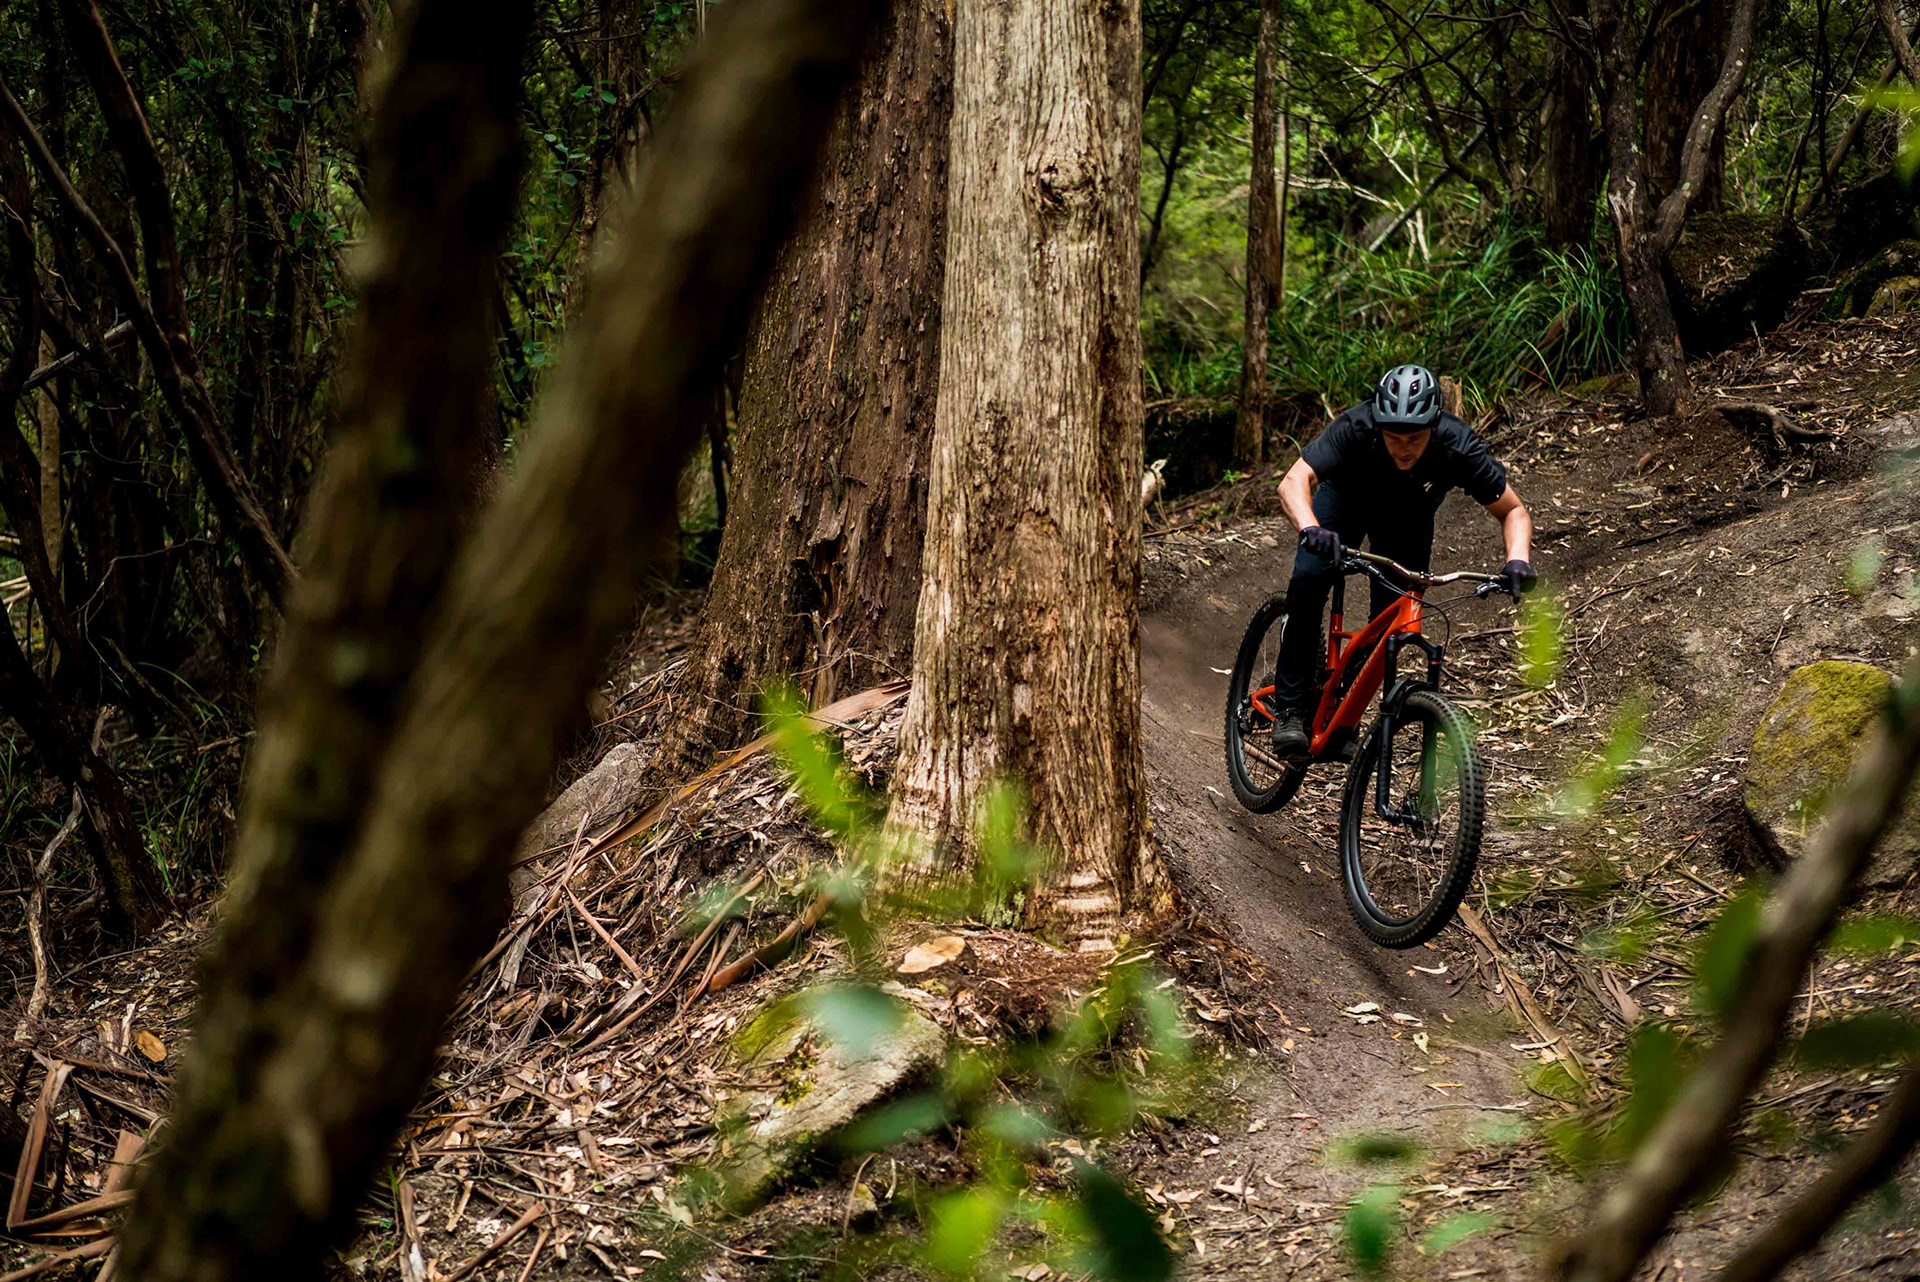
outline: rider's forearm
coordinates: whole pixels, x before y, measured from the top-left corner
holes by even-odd
[[[1523,504],[1519,504],[1503,516],[1502,523],[1507,560],[1532,561],[1531,545],[1533,528],[1529,512]]]
[[[1315,477],[1313,470],[1303,462],[1297,462],[1285,475],[1279,485],[1279,495],[1284,512],[1298,531],[1319,524],[1312,506],[1312,493]]]

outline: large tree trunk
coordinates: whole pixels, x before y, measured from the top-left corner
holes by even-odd
[[[1588,246],[1591,240],[1600,173],[1593,141],[1591,110],[1593,86],[1588,60],[1580,51],[1563,47],[1555,51],[1553,75],[1547,97],[1543,137],[1542,219],[1547,243],[1557,247]],[[1575,0],[1572,6],[1577,16],[1584,16],[1585,4]]]
[[[1027,791],[1029,833],[1050,862],[1026,908],[1029,922],[1085,939],[1108,933],[1148,886],[1139,681],[1142,424],[1138,282],[1139,6],[1082,0],[959,0],[955,34],[955,81],[940,379],[933,448],[927,541],[910,693],[893,802],[893,822],[949,839],[939,849],[963,851],[984,789],[1009,775]],[[944,875],[929,862],[908,875]]]
[[[1758,0],[1736,0],[1718,76],[1690,119],[1675,184],[1655,205],[1640,144],[1639,71],[1640,30],[1628,18],[1621,0],[1593,0],[1591,6],[1609,161],[1608,202],[1616,230],[1623,286],[1634,318],[1642,401],[1649,416],[1664,417],[1684,411],[1691,400],[1691,387],[1665,277],[1668,258],[1703,187],[1728,110],[1743,83],[1753,47]]]
[[[1675,190],[1681,181],[1683,154],[1690,126],[1700,106],[1718,79],[1732,16],[1732,0],[1701,0],[1678,7],[1670,19],[1662,21],[1649,45],[1643,90],[1645,158],[1655,204]],[[1695,210],[1713,210],[1721,203],[1725,145],[1725,132],[1716,131],[1708,162],[1700,178],[1694,204]]]
[[[1274,63],[1280,17],[1278,0],[1263,0],[1255,49],[1251,119],[1251,155],[1247,218],[1243,356],[1232,460],[1237,469],[1252,470],[1264,461],[1269,325],[1280,255],[1280,225],[1274,180],[1276,135]]]
[[[691,661],[674,688],[676,706],[654,766],[676,776],[735,742],[748,725],[765,682],[793,677],[816,705],[908,670],[926,516],[926,469],[939,364],[947,148],[952,86],[951,29],[941,0],[908,0],[895,6],[836,120],[802,226],[780,255],[748,340],[728,509],[718,561]]]

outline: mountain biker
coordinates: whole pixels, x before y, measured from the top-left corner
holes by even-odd
[[[1278,486],[1283,509],[1300,534],[1287,597],[1287,618],[1275,679],[1273,747],[1283,757],[1303,757],[1309,746],[1307,723],[1322,646],[1320,618],[1346,548],[1368,539],[1374,551],[1416,571],[1429,569],[1435,515],[1445,494],[1457,487],[1478,502],[1502,525],[1507,561],[1500,572],[1514,597],[1535,587],[1538,578],[1530,562],[1532,523],[1526,507],[1508,482],[1506,470],[1462,420],[1442,411],[1436,379],[1425,367],[1402,364],[1382,377],[1372,397],[1340,413],[1306,448]],[[1370,618],[1391,607],[1397,595],[1377,580],[1372,585]]]

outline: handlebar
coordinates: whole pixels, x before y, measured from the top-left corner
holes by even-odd
[[[1455,571],[1437,575],[1410,569],[1389,558],[1373,553],[1348,549],[1343,557],[1342,572],[1349,573],[1379,574],[1382,570],[1392,573],[1411,585],[1424,588],[1459,582],[1471,582],[1478,585],[1473,593],[1475,597],[1489,596],[1503,589],[1506,581],[1502,575],[1467,571]]]

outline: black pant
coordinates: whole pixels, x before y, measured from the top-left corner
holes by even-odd
[[[1310,717],[1319,694],[1314,685],[1324,647],[1322,620],[1328,596],[1339,573],[1336,565],[1302,548],[1297,551],[1287,593],[1287,621],[1278,663],[1275,705]],[[1314,494],[1313,511],[1319,524],[1337,533],[1345,547],[1354,548],[1367,540],[1372,551],[1422,572],[1430,567],[1435,513],[1424,503],[1390,505],[1340,493],[1332,483],[1323,482]],[[1399,597],[1375,581],[1371,584],[1371,619],[1390,607]]]

